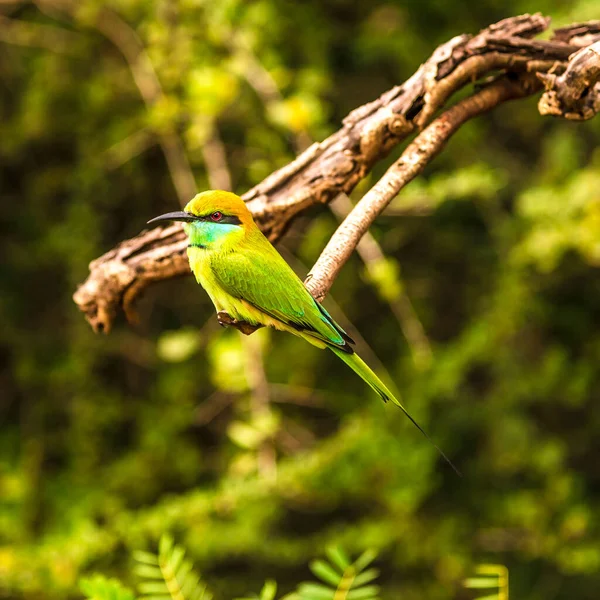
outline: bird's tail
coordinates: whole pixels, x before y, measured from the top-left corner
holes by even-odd
[[[408,418],[436,449],[439,453],[458,475],[462,475],[452,462],[408,412],[401,402],[396,397],[385,385],[367,364],[355,353],[351,354],[340,350],[334,347],[329,348],[356,373],[386,402],[390,400],[400,408]]]

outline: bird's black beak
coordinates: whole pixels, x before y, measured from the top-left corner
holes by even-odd
[[[189,213],[182,211],[175,211],[158,216],[148,221],[147,224],[151,224],[164,221],[171,221],[192,222],[196,220],[195,216]]]

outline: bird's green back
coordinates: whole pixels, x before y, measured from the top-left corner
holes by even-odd
[[[278,320],[294,330],[304,332],[329,346],[333,346],[348,352],[353,352],[349,345],[350,339],[340,326],[336,324],[324,308],[314,300],[299,278],[276,250],[258,229],[252,230],[233,252],[213,253],[210,260],[211,270],[224,291],[232,297],[245,301],[274,319]]]

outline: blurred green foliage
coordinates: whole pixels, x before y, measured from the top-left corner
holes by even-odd
[[[2,14],[22,28],[3,26],[0,66],[1,251],[0,304],[0,596],[35,600],[78,597],[77,579],[98,570],[132,585],[126,558],[133,549],[153,549],[162,533],[171,532],[183,543],[217,598],[239,597],[273,577],[284,595],[309,574],[304,565],[328,546],[338,543],[356,556],[369,547],[378,548],[382,598],[467,598],[460,584],[475,563],[488,561],[509,566],[513,596],[530,600],[595,598],[600,584],[600,423],[598,409],[600,345],[600,185],[599,120],[576,124],[539,117],[533,99],[512,103],[462,128],[422,178],[407,187],[372,230],[387,258],[368,276],[355,256],[336,282],[328,307],[341,323],[362,334],[360,353],[397,383],[407,406],[465,473],[458,480],[398,410],[384,405],[334,357],[290,336],[261,330],[249,338],[217,327],[212,306],[191,278],[166,283],[146,294],[137,329],[120,321],[109,336],[95,336],[70,300],[74,289],[86,276],[88,262],[124,238],[140,232],[148,218],[178,206],[171,175],[159,142],[165,134],[180,138],[200,190],[209,187],[204,149],[208,141],[222,140],[236,191],[242,192],[294,157],[298,148],[337,129],[344,114],[411,75],[437,44],[510,15],[539,10],[554,17],[554,26],[598,17],[596,1],[460,2],[225,0],[80,0],[68,10],[47,2],[3,3]],[[300,219],[279,247],[294,266],[305,273],[336,226],[336,219],[325,208]],[[434,353],[431,362],[415,364],[392,303],[407,293]],[[131,40],[140,39],[163,90],[155,102],[144,103],[123,51]],[[123,25],[112,39],[100,31],[99,19],[106,11]]]
[[[176,545],[170,535],[164,534],[160,537],[158,554],[139,550],[133,553],[134,564],[133,572],[138,578],[139,600],[213,600],[213,595],[186,555],[186,550],[180,545]],[[370,548],[352,562],[341,548],[333,546],[326,549],[327,559],[315,559],[309,564],[310,571],[317,580],[300,583],[295,590],[281,598],[281,600],[379,600],[379,586],[374,582],[379,576],[379,569],[369,567],[378,554]],[[87,600],[135,600],[133,592],[118,580],[96,574],[91,577],[80,578],[79,586]],[[275,600],[277,593],[277,582],[268,578],[259,592],[234,600]]]

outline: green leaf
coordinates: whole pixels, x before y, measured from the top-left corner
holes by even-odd
[[[277,591],[277,584],[274,580],[269,579],[265,583],[260,593],[260,600],[275,600],[275,596]]]
[[[323,585],[314,583],[301,583],[297,591],[301,598],[307,600],[333,600],[335,595],[335,591]]]
[[[138,564],[133,567],[133,573],[137,576],[141,578],[152,579],[162,579],[162,573],[159,567],[151,566],[147,564]]]
[[[379,575],[379,569],[369,569],[361,573],[354,578],[352,586],[357,588],[370,582],[376,579]]]
[[[190,575],[193,571],[193,566],[191,561],[185,560],[180,566],[177,570],[172,569],[172,564],[170,567],[176,575],[177,579],[182,582],[186,580]]]
[[[314,560],[309,565],[310,570],[319,578],[327,583],[329,583],[337,588],[342,578],[342,574],[334,570],[329,564],[322,560]]]
[[[98,574],[88,578],[81,578],[79,582],[79,586],[81,590],[89,600],[134,600],[135,597],[133,592],[116,579],[110,579]]]
[[[161,582],[144,582],[139,584],[138,588],[141,593],[145,595],[160,594],[165,592],[165,584],[162,580]]]
[[[132,555],[133,559],[138,562],[150,565],[154,565],[158,566],[158,560],[157,556],[151,553],[142,551],[134,551]]]
[[[377,598],[380,590],[380,587],[376,585],[370,585],[372,586],[367,586],[357,589],[352,589],[348,592],[346,596],[347,600],[368,600]]]
[[[469,578],[464,581],[464,587],[472,589],[498,587],[498,579],[491,577],[472,577],[474,578]]]
[[[358,573],[364,570],[377,556],[378,552],[372,549],[367,549],[354,563],[354,567]]]
[[[350,565],[350,561],[341,548],[337,547],[330,547],[326,549],[326,554],[335,565],[339,567],[341,571],[345,571]]]
[[[499,575],[504,574],[507,572],[507,568],[503,565],[499,564],[494,564],[487,563],[478,565],[475,569],[475,572],[482,575],[501,576]]]
[[[200,585],[200,577],[191,570],[185,577],[176,577],[180,582],[182,595],[185,597],[191,596],[196,593],[197,590],[203,591],[203,589]]]
[[[169,534],[165,533],[161,537],[159,541],[159,557],[163,557],[166,558],[169,554],[173,546],[173,538]]]
[[[177,572],[182,565],[183,560],[185,555],[185,550],[179,546],[175,546],[172,551],[172,553],[169,559],[169,565],[173,572]],[[191,563],[189,569],[191,571]]]

